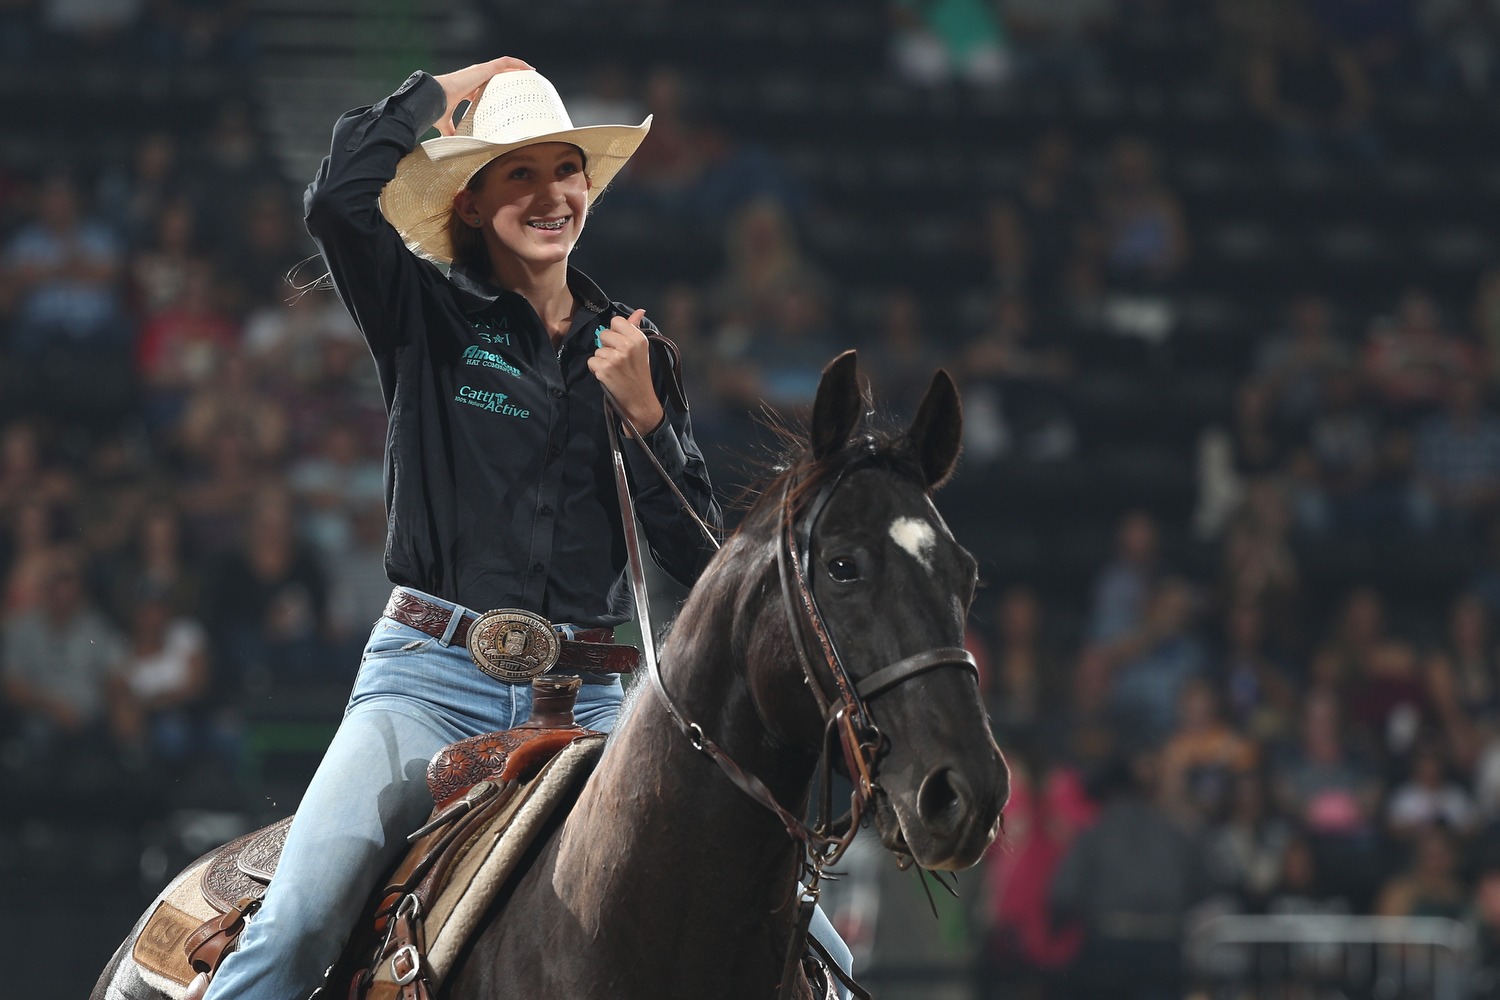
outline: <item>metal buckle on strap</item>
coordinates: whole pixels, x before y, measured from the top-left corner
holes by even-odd
[[[480,669],[491,676],[508,683],[527,683],[533,678],[547,672],[557,663],[561,653],[561,640],[552,624],[540,615],[521,609],[498,609],[484,613],[473,622],[467,633],[467,644],[471,657]]]
[[[405,944],[390,958],[390,970],[397,985],[405,985],[413,981],[421,971],[421,961],[414,944]],[[404,959],[409,963],[409,967],[403,973],[398,964]]]

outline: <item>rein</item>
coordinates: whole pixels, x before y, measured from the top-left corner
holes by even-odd
[[[799,663],[825,721],[820,783],[823,790],[818,819],[812,827],[786,809],[759,777],[740,767],[696,722],[685,718],[664,685],[655,649],[640,541],[617,422],[634,436],[654,468],[715,549],[722,547],[714,531],[700,518],[645,442],[643,436],[604,388],[604,407],[633,595],[647,673],[669,716],[695,749],[707,755],[740,790],[778,817],[790,838],[804,846],[803,868],[809,883],[799,885],[797,917],[781,983],[781,997],[790,997],[795,960],[809,940],[823,956],[826,968],[858,997],[869,998],[807,933],[824,867],[839,860],[852,842],[868,804],[878,789],[878,759],[886,739],[874,722],[865,700],[938,667],[959,666],[979,674],[973,655],[961,647],[937,647],[896,661],[857,681],[848,673],[809,585],[805,569],[814,526],[849,467],[825,483],[807,510],[798,533],[789,484],[781,497],[781,543],[777,548],[777,565],[784,609]],[[831,821],[832,757],[828,747],[836,732],[853,789],[849,811],[837,821]],[[821,663],[833,686],[830,693],[815,663]],[[807,633],[811,634],[818,656],[810,653]]]

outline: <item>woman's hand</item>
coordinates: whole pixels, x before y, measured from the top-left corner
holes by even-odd
[[[459,105],[467,100],[474,100],[482,88],[494,76],[503,72],[534,69],[529,64],[518,58],[506,56],[483,63],[475,64],[453,72],[434,77],[444,89],[447,107],[434,125],[441,134],[449,137],[457,132],[452,116]]]
[[[649,434],[659,426],[665,416],[663,408],[656,395],[651,376],[649,341],[639,325],[646,314],[644,309],[637,309],[629,318],[615,317],[608,328],[598,333],[600,345],[588,362],[589,368],[609,392],[622,412],[642,434]]]

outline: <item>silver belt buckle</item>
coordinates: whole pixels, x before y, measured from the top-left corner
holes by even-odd
[[[471,657],[479,668],[487,674],[507,683],[525,683],[551,669],[559,660],[562,643],[553,625],[540,615],[521,609],[498,609],[489,611],[479,616],[468,631],[467,644]]]

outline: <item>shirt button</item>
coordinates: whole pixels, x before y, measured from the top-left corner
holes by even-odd
[[[553,396],[560,399],[566,396],[566,390],[560,387],[554,387],[552,391]]]
[[[555,459],[562,453],[561,445],[553,444],[548,447],[548,457]]]
[[[553,508],[548,505],[542,505],[539,509],[539,514],[543,516],[551,516],[553,513]]]
[[[545,571],[545,564],[539,561],[534,563],[532,568],[534,571],[539,573]]]

